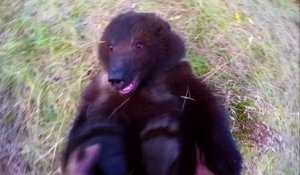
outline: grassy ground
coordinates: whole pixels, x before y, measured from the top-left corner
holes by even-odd
[[[60,152],[74,115],[80,94],[91,76],[99,69],[96,58],[96,44],[103,28],[114,15],[131,9],[155,12],[169,21],[185,40],[188,47],[188,56],[196,73],[208,83],[214,85],[224,99],[231,115],[232,130],[244,156],[244,174],[272,174],[299,175],[300,140],[299,105],[300,101],[299,88],[299,1],[287,0],[224,0],[196,0],[154,1],[122,0],[118,1],[98,0],[71,0],[67,1],[51,0],[17,0],[13,1],[3,0],[0,3],[0,156],[0,172],[5,175],[20,174],[52,175],[61,173],[59,166]]]

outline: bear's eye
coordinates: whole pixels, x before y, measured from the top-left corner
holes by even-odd
[[[107,45],[111,52],[112,50],[113,52],[113,46],[111,44],[107,44]]]
[[[135,44],[135,48],[138,49],[142,49],[144,45],[140,42],[136,42]]]

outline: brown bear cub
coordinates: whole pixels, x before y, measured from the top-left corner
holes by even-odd
[[[207,86],[199,78],[194,75],[188,62],[184,60],[185,54],[185,48],[182,39],[173,31],[168,23],[152,13],[127,12],[114,18],[105,29],[99,45],[99,57],[103,70],[93,79],[84,92],[77,116],[69,135],[63,161],[64,171],[68,174],[74,174],[74,166],[77,174],[94,175],[192,175],[196,173],[199,150],[205,166],[215,175],[240,175],[242,159],[229,128],[227,113]],[[94,152],[89,152],[92,145]]]

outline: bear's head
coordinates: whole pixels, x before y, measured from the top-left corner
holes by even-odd
[[[170,25],[159,17],[152,13],[147,13],[127,12],[116,17],[111,21],[105,29],[99,45],[99,58],[102,64],[103,68],[108,74],[108,80],[117,91],[122,94],[128,94],[132,93],[148,80],[166,70],[170,69],[176,65],[184,56],[185,52],[184,44],[181,38],[171,30]]]

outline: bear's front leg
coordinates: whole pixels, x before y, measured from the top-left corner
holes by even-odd
[[[179,165],[180,147],[181,147],[179,135],[179,122],[168,114],[165,114],[155,117],[148,122],[140,134],[142,142],[142,150],[143,160],[146,166],[147,171],[149,175],[177,175],[179,170]]]

